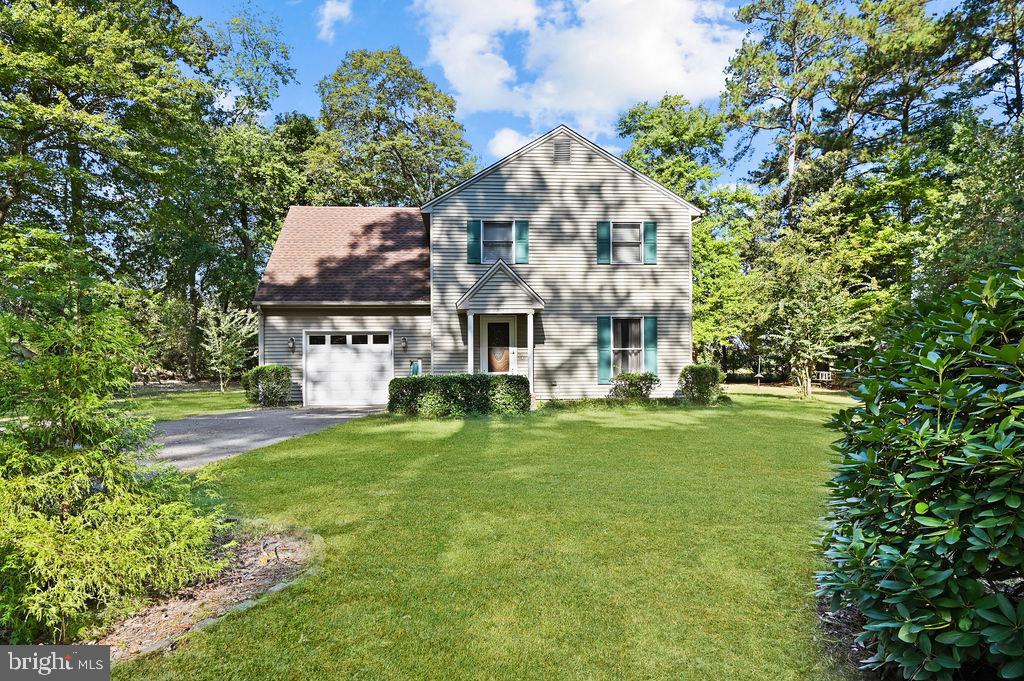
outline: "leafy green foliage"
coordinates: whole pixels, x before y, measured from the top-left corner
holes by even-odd
[[[112,398],[130,389],[133,368],[139,360],[141,339],[116,303],[120,299],[113,287],[98,282],[91,260],[50,232],[33,232],[0,247],[0,297],[20,313],[0,307],[0,412],[11,416],[0,431],[0,617],[0,634],[17,642],[76,640],[86,634],[89,626],[218,571],[222,563],[211,556],[215,534],[221,529],[216,506],[211,506],[208,492],[184,475],[170,469],[142,473],[138,460],[147,453],[151,423],[128,412]]]
[[[395,378],[390,382],[388,410],[394,413],[409,415],[419,415],[429,418],[459,418],[471,414],[518,414],[528,412],[530,408],[529,380],[524,376],[513,375],[465,374],[447,374],[443,375],[423,375]]]
[[[877,646],[872,665],[894,664],[902,668],[905,678],[951,680],[956,670],[992,666],[1005,678],[1024,677],[1024,604],[1017,584],[1024,561],[1024,423],[1024,278],[1019,267],[1000,271],[938,300],[922,302],[897,318],[883,341],[859,357],[860,386],[853,392],[860,404],[839,414],[834,423],[843,435],[836,447],[843,457],[831,483],[829,529],[823,539],[830,568],[819,575],[820,592],[831,596],[835,605],[852,604],[867,618],[863,639]]]
[[[758,289],[768,316],[764,323],[765,332],[763,338],[768,348],[788,362],[805,398],[810,396],[812,374],[817,363],[834,359],[840,350],[854,347],[860,339],[860,313],[852,306],[852,297],[846,284],[841,262],[834,258],[815,258],[808,251],[803,234],[795,231],[785,235],[774,247],[760,274]]]
[[[249,402],[265,407],[273,407],[282,406],[288,401],[291,385],[291,371],[287,366],[268,364],[252,368],[243,374],[241,382],[247,398]]]
[[[224,391],[226,383],[241,370],[246,360],[255,354],[254,337],[257,332],[258,315],[255,311],[246,309],[221,309],[206,305],[201,311],[202,327],[204,333],[203,346],[206,351],[211,369],[217,373],[221,391]]]
[[[710,184],[718,175],[716,168],[724,162],[722,151],[725,141],[725,129],[721,115],[710,113],[705,106],[693,106],[681,95],[665,95],[655,106],[643,101],[633,106],[618,121],[618,134],[622,137],[631,137],[631,145],[623,155],[623,160],[657,180],[684,198],[706,192]]]
[[[662,382],[655,372],[623,372],[616,375],[612,380],[612,387],[609,393],[609,397],[614,399],[637,400],[649,400],[654,389]]]
[[[679,386],[682,397],[689,402],[700,405],[712,405],[722,396],[722,386],[725,376],[721,369],[716,365],[708,364],[693,364],[684,367],[680,374],[679,381]]]
[[[340,66],[317,85],[322,104],[321,123],[326,133],[317,146],[318,174],[332,183],[343,177],[341,185],[350,198],[347,203],[358,205],[421,205],[473,173],[475,162],[470,156],[462,124],[455,119],[455,100],[436,86],[396,48],[378,51],[358,50],[347,53]],[[328,186],[311,193],[330,196],[335,190]]]

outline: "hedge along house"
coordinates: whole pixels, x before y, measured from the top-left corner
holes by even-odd
[[[416,373],[486,372],[522,374],[529,377],[534,395],[540,399],[606,396],[614,375],[627,371],[654,371],[662,382],[655,395],[673,395],[680,370],[691,361],[691,221],[701,213],[695,206],[568,128],[561,125],[419,208],[291,207],[254,299],[260,311],[259,361],[290,366],[293,378],[292,397],[310,406],[385,404],[389,379]]]

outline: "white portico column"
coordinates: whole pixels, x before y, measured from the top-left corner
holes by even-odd
[[[467,363],[467,373],[473,373],[474,334],[474,312],[467,312]]]
[[[530,391],[534,394],[534,313],[530,312],[527,316],[527,331],[528,361],[528,377],[530,384]]]

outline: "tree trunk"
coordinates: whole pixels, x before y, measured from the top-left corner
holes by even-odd
[[[798,143],[798,112],[799,104],[798,100],[795,96],[790,102],[790,109],[789,134],[787,160],[787,183],[791,183],[795,175],[797,163]]]
[[[84,248],[87,243],[84,212],[85,192],[84,181],[82,177],[82,155],[80,147],[74,143],[70,143],[67,149],[67,158],[69,173],[69,198],[68,229],[73,242],[80,248]]]
[[[190,311],[189,318],[187,361],[188,379],[195,380],[198,376],[199,314],[200,305],[198,291],[195,281],[196,270],[191,268],[188,289],[188,299]]]
[[[1014,120],[1019,119],[1024,112],[1024,93],[1022,93],[1022,76],[1021,72],[1022,58],[1018,32],[1018,2],[1011,2],[1010,7],[1010,54],[1009,59],[1013,82],[1013,94],[1009,117]]]

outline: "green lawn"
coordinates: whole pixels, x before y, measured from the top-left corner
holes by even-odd
[[[712,409],[642,408],[539,413],[519,418],[436,422],[370,417],[228,460],[211,469],[239,513],[312,529],[326,540],[320,571],[250,610],[196,634],[176,652],[117,667],[115,679],[502,679],[611,679],[816,680],[836,678],[817,640],[812,592],[816,557],[811,542],[817,536],[833,434],[822,427],[836,403],[805,403],[777,396],[735,395],[733,405]]]
[[[252,406],[246,402],[244,391],[238,389],[229,389],[222,393],[216,390],[210,391],[180,391],[138,396],[126,401],[134,405],[137,410],[157,421],[178,419],[194,415],[246,409]]]

